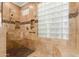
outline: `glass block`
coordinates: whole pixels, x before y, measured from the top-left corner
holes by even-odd
[[[38,8],[40,9],[38,15],[39,13],[38,19],[39,17],[38,28],[39,26],[38,30],[39,28],[39,33],[43,33],[39,35],[42,35],[48,37],[62,38],[63,37],[62,36],[64,37],[63,38],[67,38],[68,37],[64,36],[63,35],[66,34],[68,34],[68,28],[69,26],[68,19],[69,21],[68,16],[68,11],[69,13],[68,8],[68,4],[65,3],[61,3],[56,2],[52,3],[44,3],[41,5],[42,6]]]

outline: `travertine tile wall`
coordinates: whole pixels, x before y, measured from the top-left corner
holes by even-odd
[[[17,13],[13,13],[14,15],[12,20],[11,21],[12,21],[16,22],[14,21],[27,22],[32,20],[30,19],[38,20],[36,19],[37,15],[37,12],[36,14],[37,10],[37,5],[36,4],[38,3],[29,3],[27,4],[21,8],[17,6],[12,3],[8,2],[4,3],[3,4],[3,20],[5,20],[10,21],[10,9],[16,10],[14,11]],[[22,33],[22,37],[24,33],[25,34],[28,32],[30,37],[31,33],[30,35],[29,31],[31,31],[30,25],[31,26],[29,22],[28,24],[26,24],[20,25],[20,30]],[[7,31],[11,31],[15,30],[15,24],[8,23],[7,22],[5,26],[7,30]],[[24,9],[24,8],[28,9],[27,8],[31,11],[28,12],[30,13],[24,16],[21,15],[21,10]],[[37,24],[36,22],[35,29],[34,31],[36,32],[35,35],[37,35]],[[32,8],[30,8],[31,5]],[[27,29],[28,26],[28,30]]]
[[[3,5],[3,20],[10,21],[10,20],[15,22],[16,21],[20,20],[20,7],[17,6],[10,2],[4,2]],[[2,22],[5,24],[6,31],[10,31],[15,30],[15,25],[14,24],[6,23]],[[9,19],[11,18],[11,12],[10,14],[11,11],[9,10],[14,10],[15,12],[13,14],[13,19]]]
[[[13,21],[20,20],[20,7],[17,6],[10,2],[4,2],[3,5],[3,19],[6,20],[10,20],[11,14],[10,16],[10,14],[11,10],[15,11],[13,12],[14,16],[13,14],[13,19],[11,19]]]
[[[35,27],[34,30],[36,33],[34,34],[34,33],[29,33],[31,31],[31,28],[30,28],[31,25],[30,25],[30,22],[29,21],[31,21],[31,19],[38,20],[36,19],[36,11],[38,11],[36,9],[37,8],[36,4],[33,3],[30,3],[28,4],[28,8],[31,8],[29,7],[30,5],[34,7],[31,9],[30,13],[28,15],[24,16],[21,15],[20,11],[21,12],[21,9],[17,6],[13,4],[14,3],[6,2],[6,3],[3,3],[3,20],[10,21],[10,14],[9,14],[10,9],[12,9],[15,10],[15,12],[17,12],[17,13],[13,13],[14,15],[13,19],[11,21],[14,21],[15,22],[15,21],[20,21],[20,22],[29,22],[28,24],[26,23],[25,24],[20,24],[20,29],[17,30],[15,30],[15,24],[9,22],[9,23],[7,22],[5,23],[4,21],[3,24],[6,30],[6,33],[5,34],[8,32],[8,33],[11,33],[14,34],[14,36],[12,36],[10,35],[12,39],[15,35],[15,33],[18,38],[15,39],[15,41],[20,40],[22,39],[24,43],[21,44],[24,45],[25,47],[27,47],[27,45],[25,45],[26,44],[26,42],[28,43],[28,46],[29,48],[33,48],[34,45],[31,42],[34,42],[35,39],[36,39],[37,36],[37,23],[34,24]],[[27,8],[27,5],[24,6],[24,7],[21,8],[25,8],[25,7]],[[29,42],[27,42],[25,39],[27,39]],[[27,27],[28,27],[28,30],[27,30]],[[28,40],[28,39],[31,39],[31,40]],[[20,41],[19,43],[21,43]],[[32,41],[33,38],[33,41]],[[6,8],[6,9],[5,9]],[[22,16],[22,17],[21,17]],[[23,18],[24,17],[24,18]],[[18,37],[19,36],[19,37]]]
[[[76,33],[77,37],[76,40],[77,38],[76,42],[78,53],[79,51],[79,3],[75,3],[77,4],[77,9],[76,9],[78,13],[77,18],[75,21],[76,21],[76,27],[75,25],[76,29],[76,31],[77,35]]]
[[[69,5],[70,10],[69,10],[71,17],[70,18],[70,22],[69,20],[70,24],[70,37],[69,44],[71,48],[75,50],[79,53],[79,35],[78,37],[79,33],[78,34],[79,30],[79,28],[78,30],[79,26],[77,25],[79,25],[78,21],[79,22],[78,20],[79,16],[78,12],[79,14],[78,9],[79,11],[79,3],[75,3],[71,2]]]
[[[4,27],[0,27],[0,56],[6,56],[6,31]]]
[[[0,23],[0,56],[6,56],[6,30],[4,26],[3,27],[1,22]],[[0,20],[1,21],[2,17]],[[1,18],[1,14],[0,15]],[[0,12],[1,13],[1,10]]]
[[[6,42],[7,44],[6,39],[6,32],[9,31],[14,30],[15,25],[13,24],[5,23],[1,23],[2,25],[0,28],[0,56],[6,56]],[[3,10],[2,8],[3,12],[3,20],[5,20],[9,21],[10,19],[10,9],[12,9],[16,11],[16,14],[13,15],[17,15],[18,16],[14,16],[14,20],[12,18],[12,21],[14,21],[19,19],[20,13],[19,15],[20,11],[19,10],[20,8],[16,6],[11,3],[5,2],[7,3],[3,3]]]
[[[25,9],[29,9],[29,14],[23,15],[25,16],[21,15],[20,20],[22,22],[24,22],[31,21],[32,19],[37,20],[37,3],[29,3],[25,5],[21,8],[21,10]],[[34,29],[35,33],[29,33],[31,30],[32,32],[31,27],[31,23],[28,24],[22,25],[21,26],[21,30],[25,32],[23,33],[27,35],[27,32],[29,37],[30,35],[29,40],[31,38],[32,39],[36,37],[37,37],[37,23],[35,23],[34,27],[35,25]],[[28,31],[27,29],[28,26]],[[32,37],[32,35],[33,35],[33,36]]]

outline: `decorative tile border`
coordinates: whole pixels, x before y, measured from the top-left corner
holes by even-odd
[[[78,15],[78,13],[70,13],[69,16],[69,18],[77,17]]]
[[[74,13],[69,13],[69,18],[77,17],[78,15],[78,10],[76,11],[72,12]]]
[[[28,22],[22,22],[19,24],[23,25],[26,24],[30,24],[30,21],[26,21]]]
[[[2,20],[2,24],[3,23],[15,24],[15,21],[14,21]],[[29,21],[25,22],[20,22],[20,25],[30,24],[31,22],[32,21]],[[38,20],[35,20],[35,23],[38,23]]]
[[[15,22],[14,21],[2,20],[2,24],[3,23],[15,24]]]

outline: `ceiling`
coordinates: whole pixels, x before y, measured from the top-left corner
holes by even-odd
[[[14,4],[20,7],[21,7],[29,2],[11,2]]]

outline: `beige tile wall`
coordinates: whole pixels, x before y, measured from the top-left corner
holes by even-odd
[[[1,27],[0,28],[0,56],[6,56],[6,31],[4,27],[5,26]]]
[[[79,14],[75,17],[70,18],[70,36],[69,43],[71,48],[77,50],[78,53],[79,49],[79,38],[78,33],[79,35],[78,31],[79,33],[79,28],[78,30],[79,26],[78,27],[79,23],[77,22],[79,22],[78,17],[79,19]],[[68,12],[72,13],[73,11],[76,12],[76,10],[78,14],[79,4],[79,3],[75,3],[71,2],[69,5],[70,11]],[[72,11],[71,12],[71,10],[72,10]]]

